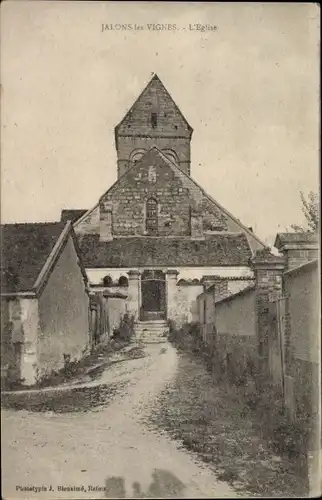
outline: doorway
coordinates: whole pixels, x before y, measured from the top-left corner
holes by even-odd
[[[150,320],[158,320],[166,318],[166,284],[164,272],[157,270],[147,270],[142,273],[141,282],[141,320],[145,321]]]

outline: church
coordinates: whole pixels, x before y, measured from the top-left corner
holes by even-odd
[[[62,210],[61,221],[72,220],[78,239],[81,252],[92,291],[101,292],[108,288],[123,291],[127,311],[135,317],[137,324],[165,324],[169,319],[179,325],[197,319],[197,297],[208,286],[217,282],[228,294],[246,288],[253,280],[253,273],[249,263],[254,252],[266,246],[254,233],[205,192],[191,176],[191,142],[193,130],[159,77],[155,74],[115,129],[115,144],[117,156],[117,181],[103,193],[95,205],[87,210]]]

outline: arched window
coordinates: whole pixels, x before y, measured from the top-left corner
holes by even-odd
[[[125,276],[120,276],[119,280],[118,281],[118,285],[124,287],[128,286],[128,278]]]
[[[156,235],[158,230],[158,205],[157,201],[153,198],[149,198],[146,203],[146,230],[149,235]]]
[[[179,164],[178,157],[175,151],[170,149],[163,149],[162,152],[172,161],[176,164]]]
[[[136,149],[134,150],[133,150],[130,156],[130,161],[132,165],[136,164],[137,162],[141,160],[141,159],[144,155],[146,152],[146,150],[144,149]]]
[[[111,276],[109,275],[108,275],[103,278],[103,286],[108,287],[112,286],[113,284],[113,280]]]

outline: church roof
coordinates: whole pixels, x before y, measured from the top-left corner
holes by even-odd
[[[130,237],[116,238],[108,242],[101,242],[98,235],[85,235],[79,236],[79,244],[85,267],[89,268],[104,267],[116,268],[121,267],[172,266],[247,266],[252,255],[248,241],[245,235],[241,233],[229,234],[225,233],[213,235],[203,240],[194,240],[187,238],[164,238],[142,237]]]
[[[53,222],[49,223],[33,223],[11,224],[1,225],[1,294],[16,294],[28,292],[37,293],[43,284],[46,277],[53,267],[60,250],[69,234],[72,234],[76,250],[79,252],[77,240],[70,222]],[[86,276],[82,263],[81,262],[82,273]]]

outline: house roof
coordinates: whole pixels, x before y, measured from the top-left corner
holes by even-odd
[[[7,224],[1,226],[1,294],[19,294],[29,292],[35,294],[41,289],[68,235],[72,234],[76,251],[79,252],[77,240],[73,230],[71,222],[56,222],[52,223],[39,223]],[[87,276],[81,262],[82,271],[85,278]]]
[[[73,223],[77,221],[80,217],[86,213],[88,211],[85,209],[63,209],[61,213],[61,222],[65,222],[70,221]]]
[[[113,268],[124,267],[169,266],[247,266],[252,255],[248,240],[243,233],[225,234],[217,234],[203,240],[193,240],[186,238],[164,238],[142,237],[115,238],[111,241],[105,242],[100,241],[99,235],[85,235],[79,236],[79,244],[85,268],[109,267]]]

